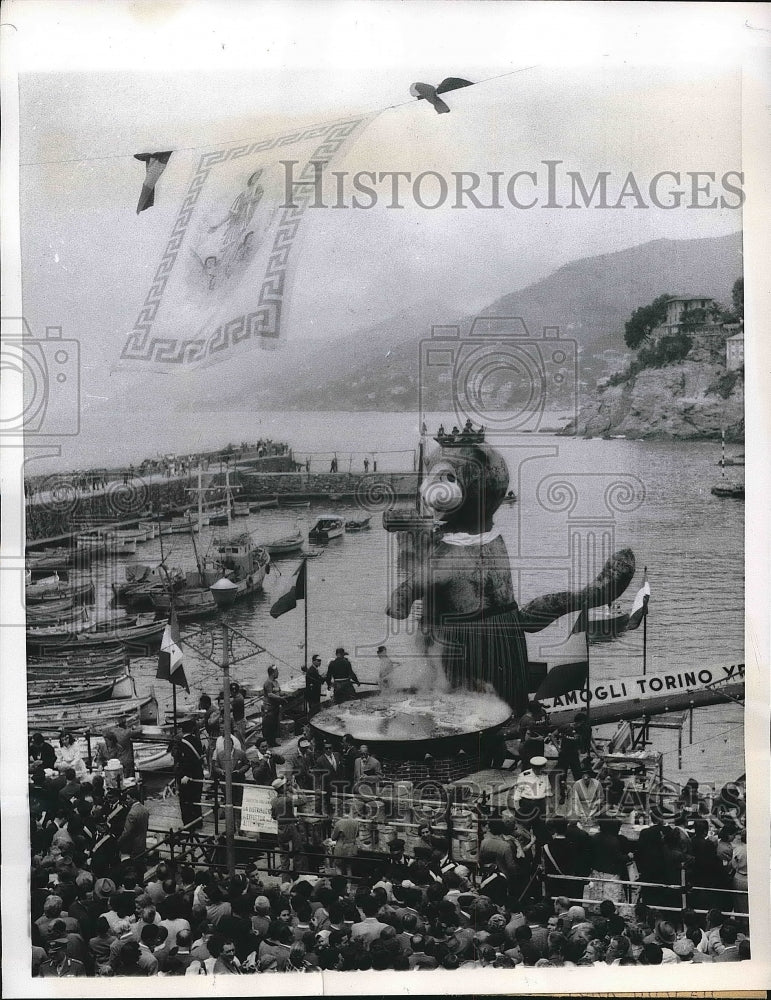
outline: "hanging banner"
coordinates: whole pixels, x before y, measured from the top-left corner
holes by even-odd
[[[199,156],[171,233],[133,329],[122,350],[121,361],[146,363],[156,370],[168,372],[217,362],[241,347],[275,348],[286,334],[286,314],[290,289],[299,254],[304,219],[309,206],[322,204],[322,188],[327,168],[376,116],[360,115],[336,122],[314,125],[246,143],[207,150]]]

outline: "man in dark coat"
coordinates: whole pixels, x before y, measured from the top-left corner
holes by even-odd
[[[129,808],[122,833],[118,841],[122,853],[127,854],[132,858],[145,852],[147,848],[146,840],[149,823],[149,810],[140,802],[139,793],[136,788],[128,788],[125,793]]]
[[[328,688],[333,692],[334,702],[337,704],[351,699],[354,695],[354,684],[359,685],[360,683],[344,648],[338,646],[335,658],[329,662],[325,680]]]
[[[305,687],[306,701],[308,716],[311,717],[319,710],[321,697],[322,687],[324,679],[321,674],[321,657],[317,654],[313,654],[310,665],[304,669],[305,677]]]
[[[548,828],[551,835],[542,848],[542,862],[545,873],[548,877],[547,896],[564,896],[570,898],[581,898],[583,894],[584,882],[558,877],[564,875],[577,876],[585,873],[584,856],[589,847],[585,847],[582,852],[575,839],[582,834],[590,842],[590,837],[577,827],[572,837],[568,838],[568,824],[564,817],[556,816],[549,821]]]
[[[198,829],[202,823],[202,810],[201,803],[203,788],[204,766],[204,750],[196,730],[197,726],[193,723],[189,726],[185,727],[178,737],[173,740],[170,748],[175,764],[175,773],[178,789],[180,808],[183,826],[191,824],[190,829]]]

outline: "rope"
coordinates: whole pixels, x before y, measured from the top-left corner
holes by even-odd
[[[27,166],[100,161],[120,159],[134,159],[135,153],[122,152],[122,153],[94,156],[88,156],[58,159],[25,161],[20,162],[19,166]],[[238,144],[253,141],[261,136],[252,135],[228,140],[210,140],[203,144],[173,148],[172,152],[177,153],[208,148],[213,145],[223,145]],[[412,99],[383,107],[349,112],[348,116],[356,114],[366,115],[379,114],[415,103],[417,98]],[[475,82],[471,86],[479,86],[538,68],[537,63]],[[308,125],[322,125],[339,120],[340,115],[323,122],[313,122]],[[156,145],[160,148],[165,144],[161,143]]]

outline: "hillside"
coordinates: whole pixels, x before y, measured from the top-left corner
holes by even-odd
[[[584,436],[624,435],[629,438],[651,438],[675,440],[692,440],[718,438],[724,428],[728,440],[741,441],[744,437],[744,373],[728,373],[722,363],[688,357],[679,363],[659,368],[647,368],[623,383],[602,389],[593,400],[581,409],[577,426],[577,433]],[[565,433],[576,433],[576,428],[570,426]]]
[[[629,355],[623,341],[623,325],[633,309],[666,292],[677,294],[698,290],[728,303],[733,282],[742,270],[741,233],[721,237],[686,241],[658,240],[613,253],[573,261],[532,285],[499,298],[482,311],[482,316],[521,316],[533,336],[539,337],[544,326],[560,326],[561,335],[577,341],[581,386],[584,392],[593,390],[597,379],[623,367]],[[431,323],[458,324],[467,333],[473,317],[442,316],[440,304],[428,301],[421,308],[398,312],[383,322],[337,340],[302,344],[291,340],[260,373],[249,369],[235,375],[228,386],[217,385],[217,406],[242,408],[245,399],[258,409],[339,410],[404,410],[418,407],[419,342],[430,335]],[[508,371],[492,372],[485,385],[485,405],[490,409],[513,407],[531,387]],[[450,407],[450,379],[424,386],[423,407],[439,411]],[[208,405],[212,402],[204,393],[192,405]]]

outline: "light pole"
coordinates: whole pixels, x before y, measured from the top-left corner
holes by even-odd
[[[223,707],[225,794],[226,850],[228,874],[232,877],[235,873],[235,828],[233,802],[232,769],[232,748],[230,704],[229,653],[229,632],[226,617],[222,614],[220,619],[222,648],[221,666],[223,671]],[[238,588],[236,584],[224,577],[212,584],[209,589],[220,612],[225,611],[233,605]]]

